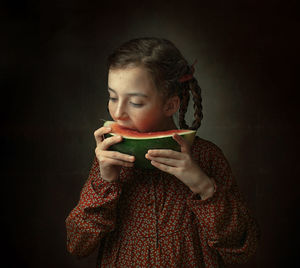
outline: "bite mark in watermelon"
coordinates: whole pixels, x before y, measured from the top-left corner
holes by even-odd
[[[145,156],[149,149],[171,149],[176,151],[180,151],[180,147],[178,143],[172,138],[173,134],[176,133],[181,136],[191,145],[193,142],[196,132],[195,130],[187,130],[177,129],[165,131],[153,132],[148,132],[144,133],[122,127],[113,121],[106,121],[104,124],[105,127],[110,127],[112,130],[112,132],[104,136],[108,137],[117,135],[121,135],[123,138],[122,142],[112,145],[109,150],[117,151],[123,153],[135,156],[135,167],[141,168],[151,169],[155,167],[151,165],[150,160],[146,159]]]

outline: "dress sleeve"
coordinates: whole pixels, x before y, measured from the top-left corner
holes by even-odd
[[[101,239],[109,232],[114,230],[116,219],[116,208],[121,191],[121,184],[119,181],[115,182],[106,182],[101,178],[97,158],[95,157],[87,180],[82,190],[81,189],[80,199],[76,207],[71,211],[66,220],[67,240],[67,250],[71,253],[80,257],[89,255],[99,244]]]
[[[209,159],[208,170],[208,176],[214,179],[216,188],[213,196],[205,200],[199,200],[196,195],[192,194],[188,200],[189,205],[196,216],[198,224],[200,237],[203,250],[204,260],[208,267],[216,267],[221,262],[226,264],[245,263],[255,252],[257,247],[260,234],[257,222],[251,215],[240,193],[232,173],[230,166],[223,153],[215,144],[210,150],[209,154],[206,153],[204,157],[200,157],[200,161],[202,160]]]

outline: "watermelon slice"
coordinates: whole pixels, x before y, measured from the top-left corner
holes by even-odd
[[[108,137],[116,135],[121,135],[123,138],[122,142],[115,144],[108,149],[110,150],[117,151],[123,153],[135,156],[135,167],[145,169],[151,169],[155,167],[151,165],[150,160],[146,159],[145,156],[149,149],[170,149],[180,151],[180,146],[172,137],[173,134],[176,133],[181,136],[191,145],[193,142],[196,132],[195,130],[186,130],[178,129],[165,131],[155,132],[150,132],[144,133],[122,127],[113,121],[106,121],[103,125],[107,127],[111,127],[112,132],[104,136]]]

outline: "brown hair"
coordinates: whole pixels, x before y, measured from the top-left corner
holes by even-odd
[[[180,52],[171,41],[165,39],[145,37],[129,40],[116,49],[109,55],[107,63],[107,70],[112,69],[117,69],[121,68],[143,66],[149,71],[153,78],[156,86],[163,94],[165,98],[178,95],[181,101],[179,112],[179,126],[183,129],[193,129],[197,130],[200,127],[203,116],[202,111],[202,104],[201,89],[198,84],[197,80],[193,77],[189,80],[184,82],[179,82],[179,79],[184,75],[192,73],[192,68],[184,58]],[[194,120],[191,127],[188,126],[185,121],[185,115],[187,110],[190,97],[189,91],[191,91],[194,103]]]

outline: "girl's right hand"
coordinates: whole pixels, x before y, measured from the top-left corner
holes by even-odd
[[[121,167],[132,167],[134,164],[134,160],[135,160],[134,156],[129,155],[114,151],[108,151],[108,148],[114,144],[118,143],[122,141],[122,136],[113,136],[108,138],[104,138],[104,134],[107,134],[111,132],[111,128],[105,127],[101,127],[94,132],[94,134],[97,146],[95,150],[95,153],[99,163],[101,176],[105,180],[111,182],[115,181],[118,179]]]

